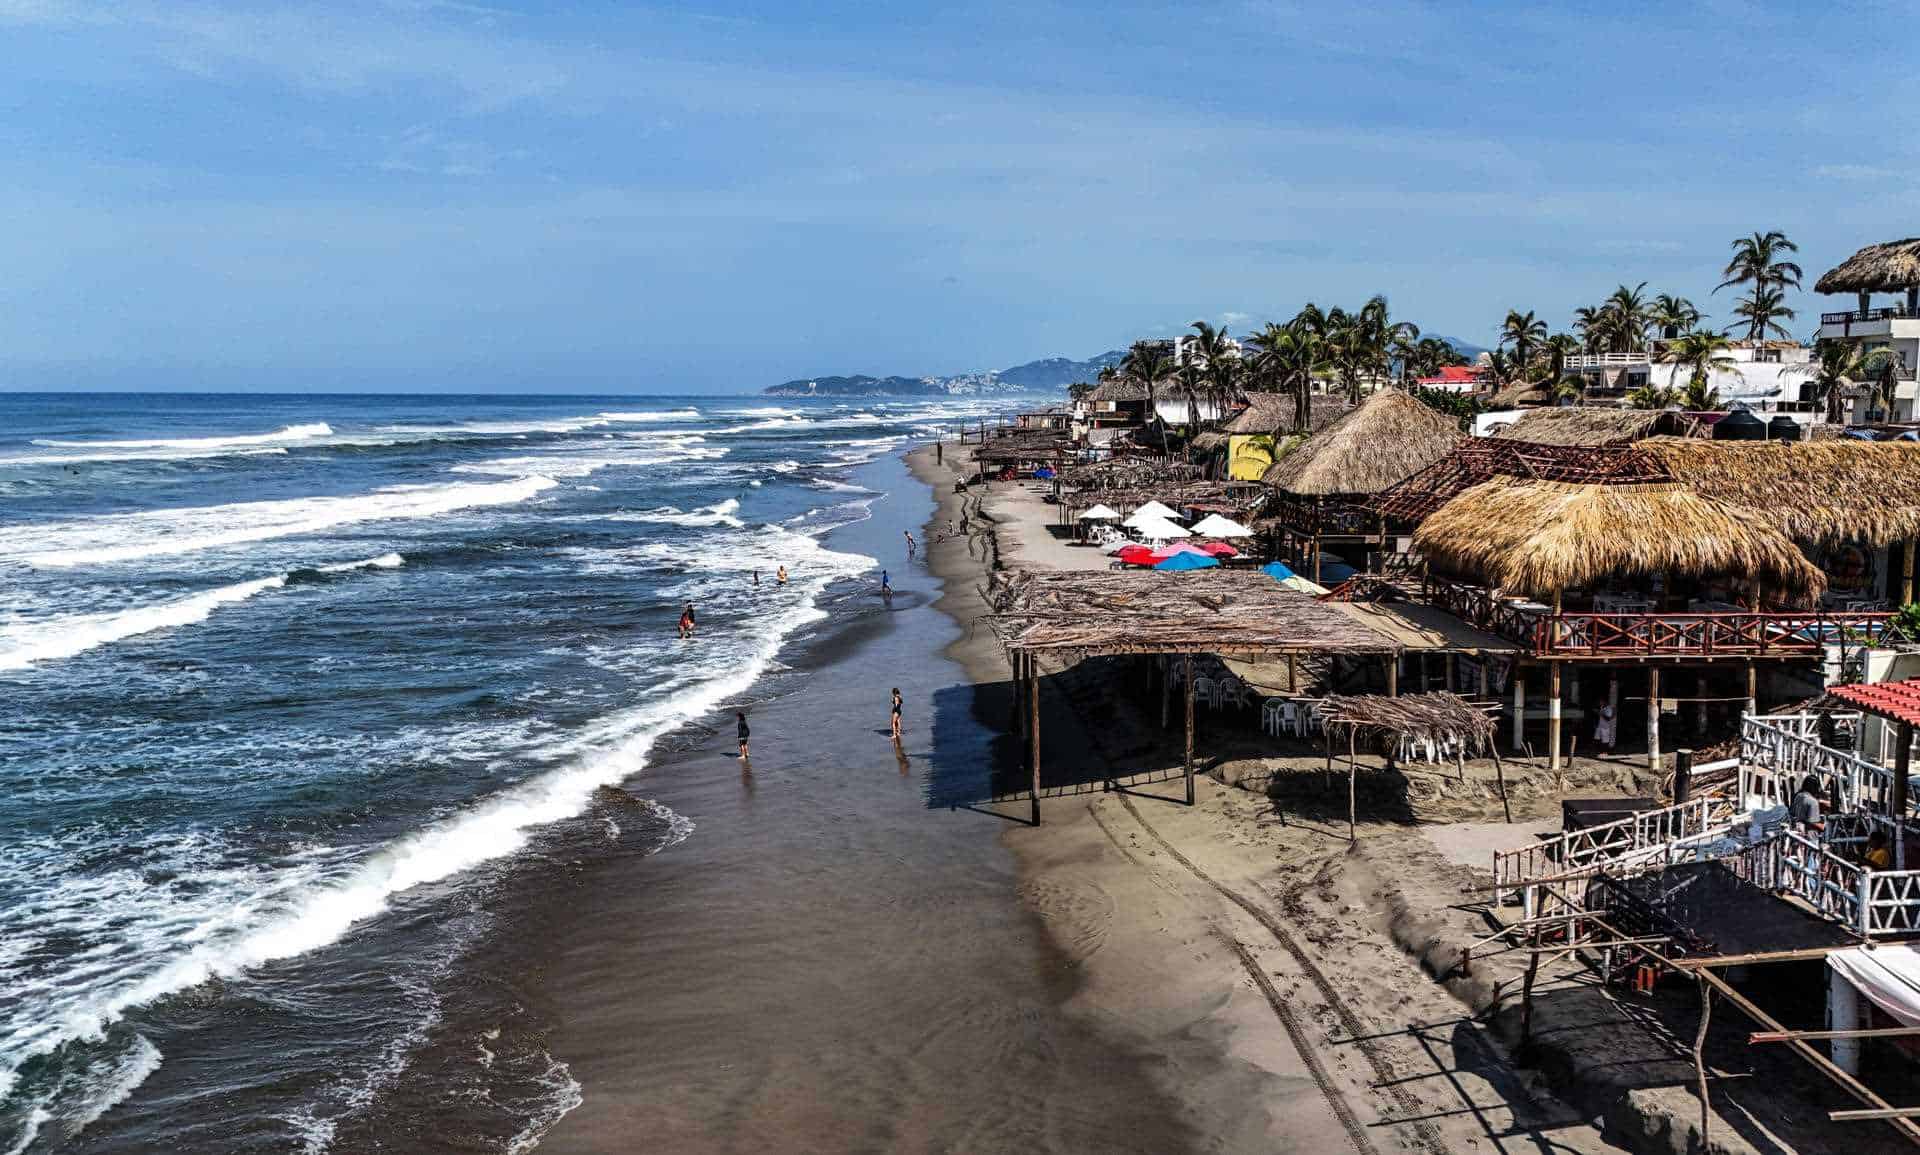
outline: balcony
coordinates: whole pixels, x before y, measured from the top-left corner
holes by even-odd
[[[1690,612],[1555,612],[1537,603],[1497,598],[1483,588],[1429,576],[1424,587],[1427,601],[1475,627],[1515,642],[1539,659],[1592,660],[1643,658],[1696,659],[1726,657],[1822,660],[1828,646],[1875,647],[1905,639],[1888,612],[1859,611]]]
[[[1582,354],[1566,356],[1565,365],[1568,370],[1590,370],[1647,369],[1651,364],[1651,353],[1644,351],[1638,352]]]

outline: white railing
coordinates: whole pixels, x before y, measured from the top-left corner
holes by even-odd
[[[1516,891],[1532,912],[1531,883],[1546,879],[1569,880],[1605,871],[1616,876],[1643,866],[1653,868],[1669,864],[1662,856],[1685,842],[1715,838],[1730,829],[1731,812],[1718,800],[1702,797],[1669,807],[1641,812],[1620,820],[1570,832],[1494,856],[1494,876],[1501,899]]]
[[[1651,355],[1646,352],[1627,352],[1625,353],[1603,353],[1570,355],[1565,358],[1565,366],[1570,369],[1651,367]]]
[[[1842,810],[1858,809],[1863,802],[1876,803],[1884,810],[1891,794],[1893,772],[1850,751],[1839,751],[1820,744],[1814,735],[1817,721],[1812,715],[1746,716],[1741,721],[1740,794],[1743,805],[1756,798],[1765,806],[1786,806],[1802,780],[1810,774],[1818,779],[1824,793],[1838,783]]]
[[[1863,926],[1861,911],[1866,908],[1868,873],[1804,836],[1788,831],[1756,844],[1727,861],[1748,883],[1801,900],[1823,917],[1857,930]]]

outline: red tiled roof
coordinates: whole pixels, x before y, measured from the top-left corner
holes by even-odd
[[[1477,382],[1482,377],[1482,370],[1474,366],[1443,366],[1437,375],[1420,378],[1419,384],[1456,384]]]
[[[1902,723],[1920,725],[1920,678],[1902,681],[1874,684],[1851,684],[1831,688],[1828,692],[1833,696],[1878,716]]]

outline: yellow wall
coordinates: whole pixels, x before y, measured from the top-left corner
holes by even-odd
[[[1272,439],[1265,435],[1245,435],[1235,434],[1228,437],[1228,473],[1231,480],[1258,481],[1273,463],[1271,449]]]

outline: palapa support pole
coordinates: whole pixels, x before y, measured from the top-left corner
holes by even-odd
[[[1387,656],[1386,669],[1387,693],[1389,697],[1398,697],[1398,678],[1400,659],[1400,653],[1396,651]]]
[[[1487,698],[1489,693],[1489,665],[1487,656],[1484,652],[1476,655],[1476,665],[1478,672],[1478,680],[1477,697],[1481,699]]]
[[[1916,541],[1910,538],[1903,545],[1903,564],[1901,590],[1901,605],[1911,604],[1914,599],[1914,583],[1916,563]]]
[[[1516,663],[1513,674],[1512,737],[1512,746],[1516,752],[1524,751],[1525,679],[1523,669]]]
[[[1562,671],[1560,661],[1551,661],[1549,665],[1549,720],[1550,770],[1557,773],[1562,767]]]
[[[1185,741],[1184,768],[1188,805],[1194,802],[1193,772],[1195,725],[1195,705],[1194,682],[1191,653],[1184,656],[1186,681],[1185,700]]]
[[[1349,843],[1357,841],[1355,832],[1356,820],[1357,743],[1357,727],[1349,723]]]
[[[1896,732],[1897,746],[1894,759],[1892,791],[1889,808],[1895,823],[1894,870],[1905,870],[1904,841],[1905,818],[1908,809],[1910,760],[1915,728],[1911,722],[1901,721]]]
[[[1173,664],[1171,655],[1163,659],[1162,678],[1162,695],[1160,723],[1163,731],[1171,726],[1171,706],[1173,675]]]
[[[1675,805],[1683,804],[1689,800],[1691,795],[1691,779],[1694,755],[1692,749],[1680,749],[1675,751],[1675,776],[1672,800]]]
[[[1745,664],[1746,698],[1745,713],[1752,715],[1758,715],[1757,686],[1757,667],[1755,662],[1749,659]]]
[[[1504,771],[1502,761],[1498,753],[1496,741],[1489,735],[1487,746],[1496,770],[1496,777],[1499,794],[1502,802],[1504,819],[1507,824],[1512,824],[1512,819],[1509,799],[1504,777]]]
[[[1293,652],[1287,653],[1288,687],[1290,693],[1298,693],[1297,654]]]
[[[1694,692],[1695,700],[1693,704],[1694,722],[1693,728],[1695,736],[1704,737],[1707,727],[1707,717],[1708,705],[1705,700],[1707,696],[1707,676],[1704,670],[1696,673],[1694,680]]]
[[[1031,811],[1032,826],[1040,826],[1041,762],[1041,748],[1037,661],[1030,655],[1028,662],[1028,699],[1030,714],[1030,751],[1032,788]]]
[[[1659,727],[1661,714],[1660,705],[1660,671],[1657,666],[1649,668],[1649,692],[1647,702],[1648,766],[1651,771],[1658,772],[1661,760]]]

